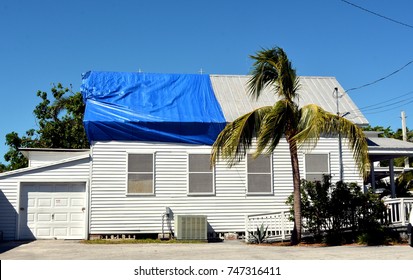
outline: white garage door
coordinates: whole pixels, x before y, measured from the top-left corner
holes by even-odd
[[[20,203],[20,212],[19,233],[20,239],[85,239],[85,233],[86,201],[85,183],[24,183],[21,188]]]

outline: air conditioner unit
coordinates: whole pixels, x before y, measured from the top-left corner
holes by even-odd
[[[207,216],[203,215],[175,215],[175,237],[179,240],[207,240]]]

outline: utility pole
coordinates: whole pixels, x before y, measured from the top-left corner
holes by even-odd
[[[341,134],[339,131],[338,136],[339,154],[339,177],[340,181],[343,181],[343,177],[344,173],[343,168],[342,149],[342,143]],[[339,98],[343,97],[339,95],[337,86],[336,88],[335,86],[334,91],[336,99],[337,113],[338,118],[340,118],[339,105]]]
[[[407,135],[406,120],[406,116],[404,111],[401,112],[402,125],[402,129],[403,141],[406,141],[407,143]],[[409,157],[405,157],[404,164],[405,162],[405,168],[409,168]]]

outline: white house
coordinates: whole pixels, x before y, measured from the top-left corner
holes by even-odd
[[[91,146],[89,150],[41,149],[21,149],[29,161],[30,167],[0,174],[0,229],[5,240],[42,238],[79,239],[109,235],[124,235],[129,236],[174,231],[173,219],[182,215],[199,215],[206,216],[208,231],[212,233],[245,232],[245,216],[289,209],[285,202],[292,191],[291,165],[287,143],[283,140],[272,155],[260,157],[254,161],[248,156],[230,169],[224,161],[218,162],[214,168],[210,169],[209,158],[212,143],[225,124],[257,107],[274,104],[277,97],[268,89],[257,102],[248,97],[246,84],[248,76],[158,74],[135,73],[89,72],[83,76],[82,88],[86,109],[84,122]],[[304,150],[299,152],[301,177],[308,179],[320,178],[322,174],[332,174],[332,181],[338,181],[340,172],[338,138],[322,138],[315,149],[310,152]],[[335,88],[341,93],[345,92],[334,77],[300,77],[301,84],[299,104],[316,103],[331,112],[337,112]],[[342,152],[344,181],[364,183],[355,166],[352,154],[343,140]],[[360,126],[368,125],[367,121],[346,93],[339,100],[339,112],[351,112],[346,116]],[[378,143],[374,149],[376,157],[382,152],[388,156],[395,151],[382,149]],[[405,154],[413,154],[413,149],[410,144],[399,149]]]

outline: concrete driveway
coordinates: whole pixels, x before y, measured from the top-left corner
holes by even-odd
[[[219,243],[190,244],[84,244],[79,241],[57,240],[38,240],[30,242],[0,242],[0,260],[7,260],[400,260],[413,260],[413,248],[406,245],[388,246],[359,246],[355,245],[349,246],[321,247],[298,246],[294,247],[286,246],[266,246],[248,245],[240,241],[226,241]]]

